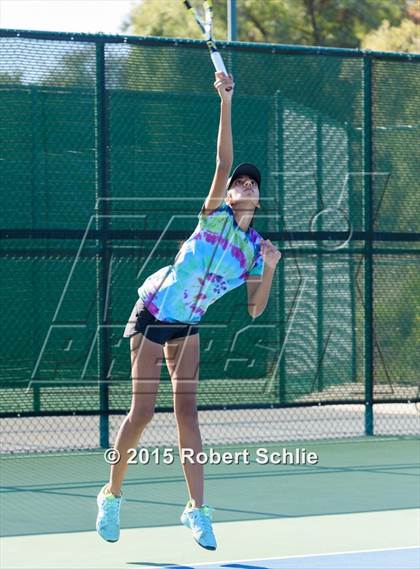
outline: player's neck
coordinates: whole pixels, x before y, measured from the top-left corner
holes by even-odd
[[[255,210],[249,209],[232,208],[233,213],[235,220],[237,224],[243,231],[247,232],[254,215]]]

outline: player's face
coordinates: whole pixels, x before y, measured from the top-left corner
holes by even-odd
[[[249,176],[243,175],[234,180],[230,188],[229,193],[233,202],[242,201],[251,201],[254,206],[259,202],[259,190],[257,182]]]
[[[248,176],[240,176],[234,180],[230,188],[232,191],[232,193],[243,198],[259,198],[259,194],[260,195],[257,182]]]
[[[231,187],[236,189],[239,191],[251,191],[253,192],[258,191],[258,186],[256,181],[250,177],[245,175],[244,175],[235,179]]]

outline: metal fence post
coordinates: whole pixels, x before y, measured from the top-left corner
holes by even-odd
[[[317,314],[317,360],[318,376],[316,390],[322,392],[324,384],[323,363],[323,338],[324,334],[323,315],[324,311],[323,298],[323,291],[324,287],[323,280],[323,261],[322,252],[316,254],[316,284],[317,292],[316,296]],[[316,212],[322,211],[323,207],[322,197],[323,193],[323,159],[322,136],[322,117],[318,112],[316,126]],[[320,215],[317,220],[316,231],[322,231],[322,216]],[[319,248],[319,240],[315,243]]]
[[[44,156],[41,150],[44,137],[44,127],[41,94],[35,88],[30,88],[31,108],[31,175],[30,179],[31,187],[31,225],[33,229],[38,229],[38,223],[40,219],[40,213],[39,204],[42,203],[40,196],[44,191],[45,177],[45,173]],[[40,318],[39,303],[40,293],[38,281],[38,273],[36,270],[36,259],[31,256],[31,288],[33,301],[32,306],[35,321],[39,322]],[[41,386],[37,379],[33,384],[32,390],[33,396],[32,404],[34,413],[41,413]],[[34,365],[38,356],[38,350],[35,350],[36,336],[32,336],[31,340],[32,364]]]
[[[365,271],[364,278],[365,300],[365,309],[364,313],[365,327],[365,435],[374,435],[373,398],[374,368],[374,349],[373,336],[374,332],[373,311],[373,255],[372,251],[373,229],[373,195],[372,172],[373,165],[372,154],[372,59],[368,54],[364,54],[363,65],[363,149],[364,193],[364,228],[366,236],[365,243]]]
[[[285,229],[284,218],[284,205],[285,207],[284,194],[285,183],[284,174],[284,107],[281,93],[277,90],[275,101],[276,108],[275,113],[276,126],[275,131],[276,141],[275,158],[275,168],[277,183],[278,181],[277,191],[279,210],[280,214],[278,231],[282,233]],[[278,265],[278,288],[280,292],[278,299],[279,305],[279,344],[281,347],[278,375],[279,385],[279,404],[287,402],[286,351],[285,340],[286,320],[285,285],[286,271],[284,258],[282,258]],[[284,248],[284,241],[279,242],[281,252]]]
[[[351,340],[352,345],[351,352],[351,381],[357,382],[357,321],[356,316],[357,308],[357,304],[355,267],[355,263],[353,257],[353,253],[349,252],[349,271],[351,307],[351,331],[352,329]],[[347,135],[347,166],[348,184],[349,206],[349,215],[350,223],[353,225],[356,215],[355,208],[352,207],[353,201],[353,191],[354,191],[352,178],[353,168],[353,142],[351,126],[349,122],[346,129]]]
[[[105,44],[101,42],[96,42],[96,79],[95,102],[96,156],[96,228],[99,233],[97,244],[96,264],[97,340],[97,365],[99,384],[100,426],[99,440],[102,448],[109,448],[109,382],[108,371],[110,367],[109,363],[110,345],[106,302],[107,284],[107,278],[109,270],[109,251],[107,245],[108,213],[108,157],[107,150],[108,132],[106,98],[105,69]]]
[[[228,34],[228,41],[236,41],[237,37],[237,20],[236,15],[237,17],[236,10],[237,12],[236,4],[236,0],[228,0],[227,5],[227,12]]]

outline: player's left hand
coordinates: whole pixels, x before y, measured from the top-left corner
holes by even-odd
[[[269,266],[270,268],[275,269],[278,263],[282,256],[282,254],[270,240],[261,240],[260,246],[261,248],[261,253],[265,264]]]

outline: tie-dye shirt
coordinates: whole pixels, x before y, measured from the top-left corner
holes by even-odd
[[[167,322],[180,322],[188,324],[196,324],[201,320],[208,307],[227,293],[243,284],[250,275],[262,276],[264,263],[260,250],[261,236],[250,226],[246,232],[238,226],[231,207],[224,202],[221,206],[206,216],[202,209],[198,215],[199,222],[193,233],[183,244],[176,257],[173,265],[166,266],[149,276],[138,290],[139,296],[147,309],[157,320]]]

